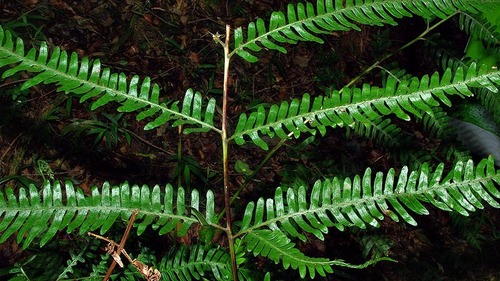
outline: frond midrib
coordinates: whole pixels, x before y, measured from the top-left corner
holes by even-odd
[[[139,207],[123,207],[103,206],[100,205],[96,206],[35,206],[19,207],[21,206],[14,207],[6,206],[2,211],[10,213],[14,212],[18,213],[27,211],[31,213],[34,213],[38,211],[51,212],[63,211],[66,212],[72,212],[76,217],[80,212],[89,211],[93,211],[93,213],[101,214],[110,211],[107,215],[108,216],[112,213],[116,213],[127,212],[132,213],[136,209],[138,209],[140,214],[147,216],[155,216],[160,218],[167,217],[173,219],[180,219],[186,222],[197,223],[198,221],[197,219],[186,215],[182,215],[166,213],[162,212],[146,211],[142,210],[139,205]]]
[[[410,196],[414,197],[437,190],[442,189],[448,190],[460,186],[469,186],[477,183],[481,183],[487,181],[491,181],[495,178],[500,177],[499,173],[493,175],[472,179],[474,180],[465,180],[458,182],[449,182],[442,184],[437,184],[431,187],[428,186],[423,189],[417,190],[410,192],[400,193],[392,192],[391,194],[387,194],[367,197],[336,203],[334,209],[341,209],[346,207],[358,205],[370,201],[374,201],[374,202],[382,200],[385,202],[389,199],[397,198],[403,196]],[[246,234],[263,227],[296,217],[306,217],[309,215],[327,211],[332,209],[333,204],[327,206],[323,206],[316,208],[309,208],[303,211],[299,211],[292,213],[287,213],[286,215],[270,219],[242,230],[234,235],[236,237]]]
[[[124,97],[124,100],[132,99],[136,102],[146,104],[150,107],[158,108],[162,112],[167,112],[173,115],[186,119],[202,126],[203,127],[207,127],[216,132],[221,133],[220,129],[210,124],[189,116],[162,106],[159,104],[154,103],[146,99],[142,99],[139,97],[132,96],[115,89],[100,85],[93,82],[69,75],[66,73],[50,67],[48,65],[39,63],[35,60],[28,59],[27,57],[19,55],[12,51],[5,48],[0,41],[0,49],[10,57],[15,57],[19,59],[18,63],[27,62],[32,68],[41,69],[41,72],[48,72],[54,74],[54,76],[61,77],[59,80],[63,80],[62,78],[75,81],[80,81],[80,86],[75,87],[74,89],[80,88],[84,85],[88,85],[93,89],[100,89],[101,95],[106,95],[106,94]],[[102,69],[100,69],[99,80],[101,79]],[[89,62],[89,66],[93,66],[94,63]],[[79,67],[82,61],[78,60]],[[49,58],[50,52],[47,57]]]
[[[269,123],[253,127],[250,129],[241,131],[233,134],[233,135],[227,139],[230,140],[241,137],[245,135],[249,135],[254,132],[257,132],[283,124],[287,123],[289,121],[304,119],[314,119],[318,114],[334,111],[346,111],[351,108],[356,109],[360,108],[364,104],[372,104],[377,101],[381,101],[394,100],[398,101],[400,99],[404,97],[420,96],[425,93],[431,93],[449,88],[456,88],[455,85],[463,85],[467,86],[467,84],[476,82],[493,75],[498,75],[499,71],[482,74],[484,75],[475,76],[468,80],[458,82],[436,87],[420,91],[412,92],[402,95],[391,95],[387,97],[378,97],[344,105],[311,111],[285,118]],[[360,114],[364,114],[363,110],[359,110]]]

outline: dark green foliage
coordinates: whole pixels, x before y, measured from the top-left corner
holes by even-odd
[[[377,118],[364,123],[362,122],[356,122],[353,129],[356,134],[375,141],[379,144],[388,147],[392,147],[401,146],[409,141],[405,139],[406,137],[401,133],[401,129],[394,124],[388,119]]]

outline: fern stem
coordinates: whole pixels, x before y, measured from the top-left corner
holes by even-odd
[[[179,125],[178,128],[178,132],[179,138],[177,146],[177,164],[178,170],[180,166],[179,166],[182,160],[182,125]],[[178,188],[181,187],[182,183],[182,174],[179,169],[178,178]],[[190,194],[189,190],[188,193],[189,194]]]
[[[229,172],[229,160],[228,155],[229,145],[229,141],[227,137],[227,119],[228,87],[229,67],[230,61],[229,50],[230,26],[226,24],[226,34],[224,46],[224,75],[222,115],[221,133],[223,154],[223,166],[224,188],[224,193],[226,216],[226,232],[228,237],[229,251],[230,251],[233,280],[238,281],[237,267],[234,244],[234,238],[232,232],[230,191]]]
[[[458,12],[456,12],[441,20],[432,26],[431,27],[427,27],[425,31],[424,31],[419,35],[415,38],[406,44],[397,49],[395,52],[392,52],[374,63],[360,74],[354,78],[339,91],[339,93],[342,93],[345,88],[349,88],[350,87],[364,76],[375,68],[376,68],[384,61],[390,58],[397,53],[407,48],[412,45],[416,42],[422,39],[426,35],[433,30],[452,17],[458,14]]]

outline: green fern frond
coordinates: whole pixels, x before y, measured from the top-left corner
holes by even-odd
[[[94,281],[101,280],[103,275],[104,277],[109,267],[109,261],[112,257],[108,254],[103,254],[98,257],[101,259],[94,259],[100,261],[96,264],[92,264],[92,271],[88,277],[88,279]]]
[[[241,27],[234,31],[235,46],[231,55],[235,53],[251,63],[259,60],[253,53],[265,48],[286,53],[283,43],[294,44],[300,41],[311,41],[322,43],[322,39],[316,35],[328,34],[336,30],[360,30],[357,24],[370,25],[397,24],[395,20],[404,17],[410,17],[415,14],[425,18],[438,17],[443,18],[453,14],[458,10],[474,12],[479,2],[475,1],[442,0],[428,1],[421,0],[413,1],[404,0],[384,1],[364,0],[360,1],[317,0],[316,6],[310,3],[288,4],[286,16],[283,12],[272,12],[269,22],[269,26],[267,29],[264,20],[260,19],[248,25],[246,37]]]
[[[366,235],[366,234],[358,239],[358,241],[362,249],[362,254],[363,258],[370,258],[368,257],[378,258],[383,257],[388,255],[390,250],[394,243],[386,236],[382,235]]]
[[[392,123],[390,119],[378,118],[374,120],[368,120],[368,122],[355,122],[353,130],[357,135],[376,141],[379,144],[388,147],[398,147],[403,145],[409,141],[408,137],[404,135],[399,127]]]
[[[500,124],[500,91],[496,92],[491,92],[485,89],[480,89],[476,91],[477,100],[478,99],[484,108],[486,108],[489,114],[491,114],[494,120],[497,124]]]
[[[469,58],[459,58],[455,56],[455,55],[444,49],[438,48],[440,49],[428,49],[428,55],[431,56],[440,68],[444,71],[449,68],[453,71],[462,66],[465,70],[471,63]],[[439,42],[434,44],[439,45]]]
[[[75,250],[71,249],[69,251],[70,258],[67,262],[67,267],[62,271],[64,272],[60,273],[57,279],[58,280],[64,279],[68,278],[68,274],[73,274],[73,268],[79,263],[85,263],[85,258],[84,256],[86,252],[89,245],[89,243],[85,243],[83,249],[79,249],[78,255],[77,253],[76,255]]]
[[[450,160],[454,162],[454,163],[461,162],[465,162],[470,160],[473,158],[470,151],[465,149],[461,149],[460,147],[454,146],[449,146],[445,148],[444,154],[446,155],[446,160],[450,161]]]
[[[500,208],[499,202],[500,192],[495,185],[500,184],[500,170],[495,170],[493,158],[483,160],[475,167],[472,161],[457,163],[447,175],[443,177],[444,164],[440,164],[432,173],[426,164],[418,171],[410,171],[405,165],[397,176],[394,169],[390,169],[385,175],[379,171],[373,178],[371,168],[367,169],[362,177],[358,175],[352,178],[317,181],[307,197],[305,187],[301,186],[295,190],[291,188],[285,192],[280,187],[276,190],[274,199],[259,199],[256,204],[252,201],[247,205],[242,222],[242,226],[237,236],[248,234],[265,227],[275,231],[282,230],[305,241],[306,237],[302,232],[310,233],[323,240],[323,234],[328,232],[328,227],[334,226],[341,230],[355,226],[364,229],[368,224],[377,228],[386,215],[398,222],[400,217],[406,222],[416,226],[414,218],[410,215],[409,210],[420,215],[427,215],[429,210],[422,204],[425,202],[443,210],[457,212],[465,216],[477,209],[483,209],[483,200],[495,208]]]
[[[206,272],[211,272],[216,280],[230,280],[231,273],[230,266],[231,261],[230,256],[226,251],[212,246],[208,251],[204,250],[203,246],[200,245],[190,246],[190,247],[184,246],[178,249],[172,250],[170,254],[163,258],[160,264],[159,268],[162,274],[163,280],[202,280],[202,276],[206,276]]]
[[[267,257],[276,263],[276,264],[281,262],[284,268],[286,269],[290,267],[299,271],[301,278],[305,277],[308,271],[311,278],[314,278],[317,272],[321,276],[325,277],[327,272],[332,274],[333,270],[331,266],[332,262],[325,258],[314,258],[308,257],[298,250],[288,237],[280,231],[276,230],[256,230],[246,234],[243,239],[247,246],[246,247],[249,252],[253,252],[255,256],[259,255]]]
[[[296,138],[303,132],[314,134],[318,131],[324,136],[327,126],[335,127],[354,126],[355,122],[368,123],[379,118],[384,115],[394,114],[404,120],[410,120],[409,113],[421,118],[423,112],[433,115],[432,107],[439,105],[439,101],[449,106],[451,102],[446,95],[472,96],[470,88],[475,87],[484,88],[494,92],[498,91],[497,86],[500,82],[500,71],[488,72],[485,66],[478,69],[474,63],[468,69],[458,68],[454,74],[449,68],[441,77],[437,72],[431,76],[425,75],[419,79],[413,78],[407,81],[398,81],[392,77],[388,79],[385,88],[380,88],[364,84],[363,88],[344,88],[342,92],[334,91],[329,96],[320,96],[311,101],[310,96],[306,93],[301,100],[293,99],[289,104],[286,100],[279,105],[272,105],[268,112],[261,106],[248,116],[244,112],[239,118],[235,132],[231,137],[239,146],[245,143],[244,137],[248,136],[251,141],[263,149],[268,150],[268,144],[261,138],[260,133],[272,137],[277,136],[283,139],[289,138],[289,132]]]
[[[495,123],[494,119],[484,107],[475,100],[468,100],[467,102],[463,102],[460,107],[458,107],[452,112],[450,114],[451,117],[473,124],[500,137],[500,124]]]
[[[489,22],[488,20],[480,16],[466,13],[462,12],[459,16],[459,23],[460,29],[466,32],[467,34],[476,36],[476,37],[484,42],[487,47],[488,47],[500,44],[500,34],[496,30],[497,27]],[[500,5],[496,4],[496,9],[500,9]]]
[[[433,114],[424,114],[422,119],[422,123],[424,128],[429,134],[429,138],[443,138],[450,134],[450,127],[448,122],[449,120],[447,113],[440,107],[432,107]]]
[[[101,69],[101,64],[99,60],[91,61],[85,57],[80,62],[77,55],[74,51],[70,56],[66,51],[55,48],[50,54],[46,43],[42,43],[39,51],[33,48],[26,53],[23,40],[18,37],[14,45],[14,39],[9,31],[5,31],[0,25],[0,67],[7,65],[15,65],[3,72],[2,79],[21,71],[39,73],[21,85],[23,90],[41,83],[58,85],[58,90],[67,93],[73,93],[79,96],[82,102],[89,99],[96,99],[92,104],[92,110],[104,105],[112,101],[122,105],[117,109],[122,112],[139,112],[136,120],[142,120],[146,118],[155,118],[146,125],[144,129],[151,129],[171,121],[175,121],[173,125],[190,124],[196,127],[184,131],[206,131],[213,130],[219,132],[221,131],[212,124],[215,110],[215,99],[210,99],[207,105],[203,106],[201,94],[192,90],[187,90],[181,109],[175,101],[169,106],[160,100],[160,87],[156,84],[152,84],[149,76],[142,81],[137,75],[128,80],[124,73],[111,73],[109,68]]]
[[[158,230],[160,235],[176,230],[178,236],[184,236],[192,224],[199,222],[196,217],[189,214],[191,209],[199,210],[200,198],[198,191],[192,190],[190,203],[187,202],[184,188],[175,189],[169,184],[163,190],[157,185],[151,189],[147,186],[130,185],[126,183],[116,186],[112,186],[108,183],[103,184],[100,190],[96,187],[92,188],[91,194],[87,197],[80,188],[76,189],[70,182],[66,182],[63,189],[60,183],[53,184],[46,182],[40,190],[35,186],[30,184],[29,189],[20,188],[17,194],[12,188],[7,188],[0,193],[0,234],[0,243],[4,242],[10,236],[17,233],[17,243],[23,242],[24,249],[37,237],[43,235],[40,242],[42,246],[55,236],[58,231],[65,229],[69,233],[78,229],[80,234],[99,229],[101,234],[107,232],[119,217],[126,220],[135,209],[139,210],[136,220],[138,234],[142,234],[148,225]],[[206,211],[205,222],[211,223],[216,221],[214,195],[210,190],[206,196]]]
[[[408,168],[413,170],[417,169],[426,163],[430,162],[432,159],[432,155],[427,151],[422,150],[418,148],[412,147],[414,148],[403,147],[395,152],[395,157],[404,165],[408,166]]]
[[[477,220],[473,220],[472,217],[465,217],[458,214],[451,213],[450,215],[451,221],[454,227],[461,236],[473,247],[481,251],[481,245],[485,239],[485,235],[481,232],[484,227],[484,219]],[[481,216],[486,216],[486,214],[482,212]]]

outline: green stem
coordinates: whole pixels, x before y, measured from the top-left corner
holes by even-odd
[[[416,42],[420,40],[431,31],[458,13],[456,12],[441,20],[432,26],[428,28],[414,39],[401,47],[394,52],[392,52],[376,62],[366,69],[360,74],[354,78],[339,91],[341,93],[344,91],[342,90],[351,86],[359,80],[365,75],[371,71],[375,68],[376,68],[384,61],[388,59],[394,55],[395,54],[403,50],[412,45]]]

